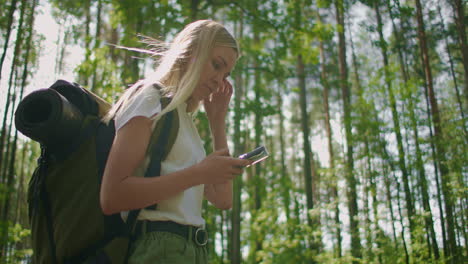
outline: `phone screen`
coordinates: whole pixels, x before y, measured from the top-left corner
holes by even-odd
[[[239,156],[240,159],[247,159],[253,161],[250,165],[246,166],[248,167],[262,161],[268,157],[269,157],[269,154],[267,150],[264,146],[260,146],[250,152],[246,153],[245,153]]]

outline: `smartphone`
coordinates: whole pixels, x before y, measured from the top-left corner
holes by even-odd
[[[249,152],[243,154],[238,157],[241,159],[247,159],[253,161],[250,165],[246,166],[248,167],[262,161],[268,157],[269,157],[269,154],[267,150],[264,146],[261,146]]]

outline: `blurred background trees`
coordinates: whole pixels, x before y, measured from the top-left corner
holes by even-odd
[[[229,211],[220,211],[205,203],[204,207],[210,238],[210,263],[465,263],[468,255],[467,162],[468,53],[466,31],[466,2],[461,0],[322,0],[260,1],[200,0],[86,0],[82,1],[34,0],[0,0],[0,115],[0,263],[29,263],[31,254],[26,199],[27,185],[39,154],[39,146],[16,132],[13,121],[14,111],[21,98],[34,89],[43,88],[65,75],[113,103],[124,89],[149,73],[154,66],[154,60],[143,54],[117,48],[121,46],[147,48],[138,35],[170,40],[185,24],[198,19],[212,19],[222,22],[239,40],[242,54],[232,76],[235,92],[228,121],[231,151],[235,156],[262,144],[270,150],[270,158],[250,168],[235,181],[234,208]],[[210,134],[207,120],[199,112],[198,127],[203,138]],[[53,18],[55,27],[44,23],[42,17]],[[208,139],[205,143],[207,152],[212,150]],[[42,33],[49,27],[51,34]]]

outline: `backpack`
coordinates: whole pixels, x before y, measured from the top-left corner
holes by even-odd
[[[102,177],[107,158],[115,135],[113,119],[107,124],[101,121],[111,106],[102,99],[75,83],[59,80],[50,87],[34,91],[23,99],[18,106],[15,115],[16,128],[26,136],[40,143],[41,147],[41,155],[38,161],[38,165],[31,178],[28,190],[28,202],[32,236],[33,264],[61,264],[96,263],[123,264],[127,262],[129,246],[132,240],[132,228],[135,224],[139,210],[130,211],[126,224],[121,218],[120,214],[106,216],[102,213],[99,196]],[[179,127],[177,109],[162,116],[153,131],[146,155],[151,158],[144,177],[160,175],[160,166],[174,143]],[[169,102],[169,98],[162,98],[161,103],[164,108]]]

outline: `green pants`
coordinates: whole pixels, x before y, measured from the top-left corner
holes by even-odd
[[[199,246],[191,239],[185,238],[176,234],[165,232],[157,232],[146,233],[137,239],[132,247],[132,251],[129,260],[128,264],[208,264],[207,251],[206,246]]]

